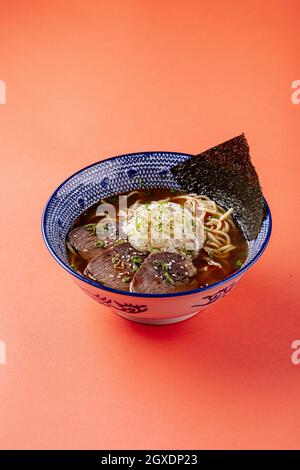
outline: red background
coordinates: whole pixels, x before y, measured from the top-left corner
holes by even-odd
[[[1,204],[1,296],[0,337],[7,345],[7,365],[0,365],[0,447],[8,448],[298,448],[300,411],[299,392],[300,367],[291,363],[291,342],[300,337],[298,240],[299,226],[299,136],[300,106],[291,103],[291,82],[300,78],[299,2],[278,0],[260,1],[83,1],[0,0],[0,77],[7,85],[7,104],[0,106]],[[226,299],[191,320],[169,327],[149,327],[131,323],[118,317],[83,294],[50,257],[43,244],[40,231],[40,219],[43,206],[50,193],[62,180],[85,165],[116,154],[148,150],[165,150],[197,153],[244,131],[250,144],[252,156],[273,214],[274,228],[271,243],[263,257]]]

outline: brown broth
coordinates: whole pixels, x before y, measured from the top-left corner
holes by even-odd
[[[235,228],[230,228],[229,234],[232,242],[236,248],[229,252],[225,260],[216,259],[216,261],[221,262],[223,268],[209,265],[207,270],[201,269],[207,265],[207,261],[203,258],[207,257],[207,253],[202,249],[197,258],[193,260],[194,264],[197,269],[197,275],[191,279],[192,288],[195,288],[195,277],[196,279],[196,286],[200,288],[215,283],[224,279],[232,274],[240,268],[247,258],[248,250],[247,242],[241,230],[235,220]],[[155,189],[139,190],[142,195],[134,195],[129,199],[128,206],[129,208],[138,198],[144,203],[160,200],[169,197],[171,201],[175,191]],[[79,216],[72,227],[70,231],[79,226],[99,222],[103,216],[96,216],[96,211],[101,201],[98,201]],[[67,248],[69,262],[73,269],[85,277],[90,278],[84,274],[88,261],[82,258],[79,254],[75,254]],[[113,205],[118,215],[118,198],[121,194],[114,196],[108,197],[104,200]],[[130,286],[125,284],[123,290],[128,291]],[[186,193],[180,192],[176,192],[176,196],[184,195]],[[180,203],[180,199],[175,201]],[[130,193],[124,193],[125,196]],[[187,290],[190,290],[187,284]]]

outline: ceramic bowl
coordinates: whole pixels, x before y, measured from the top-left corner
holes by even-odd
[[[191,157],[189,154],[168,152],[144,152],[113,157],[93,164],[79,171],[64,181],[54,192],[46,204],[42,218],[42,230],[45,243],[51,254],[58,263],[71,277],[82,290],[100,304],[106,306],[115,313],[132,321],[149,324],[165,324],[174,323],[187,319],[224,298],[237,284],[250,267],[254,265],[261,255],[269,242],[271,231],[271,213],[265,200],[267,214],[257,238],[249,243],[249,252],[245,264],[235,273],[223,280],[206,287],[188,291],[171,294],[137,294],[110,288],[84,277],[72,270],[68,264],[65,243],[66,236],[73,223],[83,211],[95,203],[100,199],[118,193],[122,193],[142,188],[167,188],[180,189],[169,168]]]

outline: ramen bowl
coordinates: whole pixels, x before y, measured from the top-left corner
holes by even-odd
[[[248,253],[246,261],[240,269],[225,279],[205,287],[192,290],[167,294],[148,294],[136,293],[110,288],[84,276],[70,268],[65,244],[67,235],[75,220],[79,217],[81,213],[101,199],[113,195],[140,189],[142,184],[143,189],[152,188],[181,190],[170,170],[175,165],[188,159],[192,156],[184,153],[162,152],[145,152],[118,156],[100,161],[82,169],[65,180],[54,192],[46,204],[42,218],[42,231],[45,244],[53,257],[83,291],[97,302],[126,319],[141,323],[156,325],[175,323],[192,317],[204,309],[223,299],[237,284],[250,267],[254,265],[261,255],[269,242],[272,224],[270,210],[265,200],[266,214],[259,233],[256,239],[248,242]]]

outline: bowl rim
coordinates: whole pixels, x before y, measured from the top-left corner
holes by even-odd
[[[267,233],[260,249],[253,259],[229,276],[208,286],[191,290],[172,293],[155,294],[137,293],[112,288],[104,285],[96,281],[86,278],[72,269],[69,265],[62,261],[56,254],[52,248],[46,233],[46,216],[48,208],[53,198],[60,189],[64,185],[70,180],[77,175],[92,167],[110,160],[133,156],[141,157],[146,155],[165,154],[183,155],[191,158],[193,155],[188,153],[171,151],[147,151],[145,152],[135,152],[109,157],[90,164],[77,171],[61,182],[61,184],[52,192],[45,205],[42,213],[41,226],[43,238],[46,246],[53,258],[57,261],[59,265],[75,278],[98,289],[107,291],[111,293],[123,295],[131,297],[152,298],[167,298],[178,297],[197,294],[210,290],[223,285],[239,277],[247,271],[259,259],[269,243],[272,231],[272,217],[269,205],[263,196],[263,199],[266,210],[266,216],[268,219]]]

